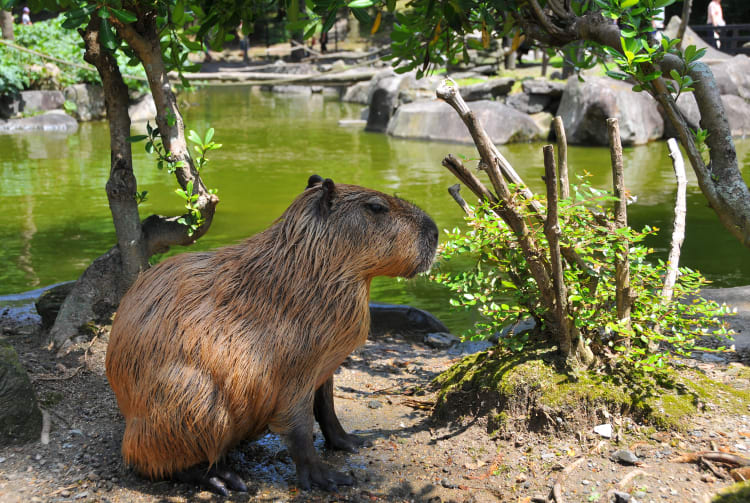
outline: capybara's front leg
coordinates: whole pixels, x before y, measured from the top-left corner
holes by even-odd
[[[334,449],[352,452],[356,452],[357,448],[365,444],[365,440],[355,435],[347,433],[341,425],[336,415],[334,407],[333,386],[333,375],[316,390],[314,402],[314,414],[315,418],[319,424],[328,446]]]
[[[239,476],[222,463],[218,463],[207,468],[205,463],[203,463],[178,472],[173,475],[173,478],[182,482],[186,483],[199,485],[217,494],[224,496],[228,496],[227,488],[234,491],[247,492],[248,488]]]
[[[327,491],[336,491],[339,485],[354,485],[352,477],[327,467],[318,457],[313,444],[312,417],[300,419],[298,424],[292,426],[291,430],[284,436],[289,451],[296,466],[298,481],[300,488],[306,490],[310,489],[313,485]]]

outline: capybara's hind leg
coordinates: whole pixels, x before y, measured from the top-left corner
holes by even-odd
[[[356,452],[357,448],[365,444],[365,440],[355,435],[347,433],[341,425],[336,415],[334,407],[333,388],[333,375],[316,390],[314,402],[314,415],[320,427],[328,446],[334,449],[352,452]]]
[[[330,469],[318,457],[313,444],[313,435],[312,431],[313,421],[309,414],[309,408],[307,414],[297,416],[297,424],[293,424],[289,430],[283,433],[288,449],[296,466],[298,481],[300,488],[306,490],[310,489],[313,485],[328,491],[336,491],[339,485],[353,485],[353,479],[346,474]]]
[[[240,477],[222,463],[218,463],[212,466],[207,468],[205,463],[203,463],[175,473],[173,476],[176,480],[186,483],[199,485],[217,494],[224,496],[228,496],[227,488],[234,491],[247,492],[248,488]]]

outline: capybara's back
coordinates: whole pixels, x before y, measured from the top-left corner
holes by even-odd
[[[305,190],[272,226],[242,243],[209,253],[187,253],[173,257],[143,273],[122,300],[112,328],[106,359],[107,375],[127,424],[122,445],[123,458],[143,474],[152,478],[168,477],[203,462],[216,463],[232,446],[269,428],[283,435],[290,446],[303,487],[311,482],[325,486],[330,474],[319,464],[312,447],[313,398],[348,354],[365,341],[369,328],[368,298],[371,278],[378,275],[409,277],[430,267],[437,243],[437,229],[431,219],[418,208],[400,199],[360,187],[334,184],[328,179]]]

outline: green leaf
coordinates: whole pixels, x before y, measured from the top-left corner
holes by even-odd
[[[348,4],[346,5],[350,8],[365,8],[370,7],[374,5],[374,1],[372,0],[354,0]]]
[[[189,135],[189,137],[188,137],[190,141],[199,145],[202,145],[202,140],[198,133],[193,130],[190,130]]]
[[[132,13],[128,11],[124,10],[116,9],[111,9],[114,15],[122,22],[127,24],[132,23],[137,21],[137,17]]]
[[[108,19],[110,15],[110,14],[107,8],[105,7],[103,7],[98,10],[98,16],[103,19]]]
[[[127,142],[132,143],[138,142],[144,140],[149,137],[146,135],[132,135],[134,136],[130,136],[127,138]]]
[[[113,51],[117,48],[117,44],[114,33],[108,19],[101,19],[100,38],[102,43],[108,50]]]
[[[184,0],[177,0],[173,9],[172,14],[172,19],[173,23],[177,26],[181,26],[184,22],[184,18],[185,10]]]
[[[623,1],[620,6],[622,9],[626,9],[633,6],[637,4],[639,0],[623,0]]]

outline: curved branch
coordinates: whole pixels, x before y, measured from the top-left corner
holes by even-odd
[[[188,235],[186,226],[176,223],[180,217],[172,218],[153,216],[144,221],[144,226],[148,221],[148,249],[162,251],[172,244],[187,245],[192,243],[204,234],[209,228],[219,200],[217,196],[209,192],[196,169],[188,148],[184,132],[184,122],[178,107],[176,98],[171,86],[162,55],[159,36],[155,23],[154,12],[141,17],[137,25],[124,23],[114,16],[110,16],[110,21],[117,31],[119,36],[131,47],[143,64],[157,111],[156,120],[165,149],[175,162],[183,164],[174,171],[179,185],[185,190],[191,181],[193,185],[193,193],[199,196],[197,204],[203,218],[203,223],[192,235]],[[165,232],[162,236],[156,237],[156,228]]]

